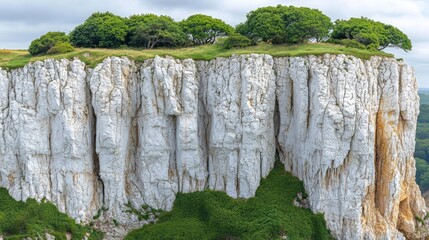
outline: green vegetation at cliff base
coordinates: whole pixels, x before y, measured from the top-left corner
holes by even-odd
[[[78,48],[71,52],[62,54],[58,54],[37,56],[32,56],[25,50],[0,50],[0,68],[12,69],[21,67],[30,62],[42,60],[50,58],[55,59],[72,59],[77,57],[91,67],[101,62],[106,58],[112,56],[124,56],[137,61],[141,61],[157,56],[171,56],[180,59],[210,60],[219,57],[229,57],[235,54],[267,54],[278,57],[316,55],[331,54],[344,54],[353,56],[364,59],[368,59],[372,56],[378,56],[393,57],[393,55],[381,51],[373,50],[352,48],[340,45],[325,43],[310,43],[290,45],[283,44],[279,45],[260,43],[260,44],[243,48],[227,50],[216,44],[199,46],[184,48],[179,48],[138,49],[125,48],[115,49]]]
[[[39,203],[33,199],[28,199],[26,202],[16,201],[11,197],[6,189],[0,187],[0,236],[7,240],[28,238],[37,239],[45,239],[45,233],[47,233],[59,240],[66,239],[66,234],[69,234],[73,239],[80,240],[84,238],[88,232],[90,235],[88,239],[102,239],[102,234],[93,230],[89,227],[82,226],[75,223],[76,222],[65,214],[59,212],[57,208],[51,203],[45,202]]]
[[[255,197],[248,199],[232,199],[222,192],[208,190],[201,192],[178,194],[172,211],[162,213],[157,224],[147,225],[140,229],[132,232],[125,238],[129,240],[138,239],[240,239],[292,239],[296,240],[303,239],[333,239],[328,231],[322,214],[314,214],[310,210],[299,208],[293,205],[293,200],[299,192],[304,192],[304,187],[300,180],[285,172],[281,164],[276,163],[275,167],[266,179],[262,180]]]

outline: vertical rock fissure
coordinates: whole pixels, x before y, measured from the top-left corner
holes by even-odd
[[[211,127],[210,122],[210,118],[207,117],[207,114],[205,114],[204,117],[206,124],[206,128],[204,129],[208,129],[205,132],[205,147],[206,147],[205,151],[206,157],[206,169],[207,173],[206,182],[206,189],[209,185],[211,175],[210,172],[210,146],[209,142],[211,131],[210,132]]]
[[[280,130],[281,120],[278,97],[276,93],[275,101],[275,105],[273,117],[274,117],[274,141],[276,145],[275,156],[275,161],[283,161],[281,160],[286,161],[286,157],[280,142],[279,143],[279,138]],[[286,162],[282,163],[286,165]],[[292,103],[294,101],[291,101],[291,105]],[[293,165],[291,164],[290,164],[291,166]]]
[[[238,159],[236,167],[237,167],[236,172],[236,180],[235,178],[236,184],[236,191],[237,197],[236,195],[237,199],[240,195],[240,177],[239,179],[240,171],[240,148],[238,148],[237,151],[237,159]],[[227,185],[226,181],[224,186],[228,186]]]
[[[106,203],[105,202],[105,187],[103,179],[101,178],[100,171],[100,164],[99,155],[97,152],[97,140],[96,142],[97,134],[97,117],[95,113],[95,111],[92,105],[90,103],[90,107],[91,113],[89,114],[93,117],[90,118],[93,120],[92,125],[92,138],[91,143],[92,147],[93,169],[93,173],[97,181],[97,182],[93,183],[95,184],[95,189],[100,190],[102,191],[98,194],[101,194],[101,203],[103,207]],[[90,92],[90,98],[89,102],[91,102],[92,96]]]
[[[293,115],[294,113],[294,81],[291,79],[289,79],[291,92],[290,95],[290,112],[291,110],[290,114]]]
[[[178,144],[177,131],[178,125],[177,116],[173,115],[171,116],[172,120],[172,126],[173,128],[172,137],[174,140],[174,147],[171,151],[170,159],[170,163],[174,169],[175,170],[171,169],[171,172],[175,171],[175,175],[177,183],[177,188],[180,193],[183,189],[182,188],[181,179],[182,181],[181,177],[179,170],[179,164],[177,157]],[[183,178],[186,176],[184,175],[182,177]]]
[[[259,167],[260,173],[259,171],[260,179],[262,179],[264,177],[263,172],[263,159],[262,152],[259,152]]]
[[[202,104],[202,108],[204,109],[203,121],[204,121],[205,128],[202,128],[202,131],[204,131],[205,137],[204,139],[205,143],[206,164],[207,177],[206,178],[206,186],[204,187],[208,188],[209,187],[210,177],[211,177],[210,170],[210,145],[211,127],[211,124],[210,117],[208,117],[208,114],[207,109],[206,109],[204,104]]]
[[[49,155],[49,160],[48,173],[49,185],[50,193],[52,194],[53,187],[53,183],[52,166],[53,157],[52,140],[52,130],[51,119],[49,118],[48,120],[49,122],[48,126],[49,124],[48,131],[49,131],[48,136]],[[53,199],[53,196],[50,196],[50,199]]]
[[[387,189],[385,189],[385,184],[382,178],[384,173],[383,169],[384,163],[384,159],[383,154],[387,154],[381,151],[385,151],[384,147],[383,134],[383,125],[380,118],[379,114],[381,113],[377,112],[375,121],[376,125],[375,132],[375,144],[374,148],[375,157],[374,161],[375,169],[375,193],[374,195],[375,207],[380,213],[384,214],[384,196],[383,192]],[[380,111],[380,106],[382,97],[381,95],[380,99],[378,111]]]
[[[208,102],[207,97],[208,79],[204,78],[205,74],[205,69],[208,64],[205,60],[200,62],[196,62],[195,67],[196,71],[195,75],[197,79],[198,89],[198,122],[197,120],[198,128],[198,135],[201,142],[200,145],[200,151],[201,158],[205,163],[205,169],[206,173],[205,180],[204,189],[208,189],[210,185],[210,176],[211,178],[210,169],[210,143],[209,141],[211,133],[211,124],[209,114],[208,115],[207,102]]]
[[[404,66],[401,64],[400,63],[398,67],[399,69],[399,73],[398,71],[399,75],[398,88],[398,89],[402,89],[403,88],[402,83],[402,81],[401,81],[403,78],[403,70]],[[398,95],[400,95],[400,91],[398,91]]]
[[[311,68],[307,65],[306,64],[307,70],[307,77],[306,81],[307,85],[307,111],[306,122],[307,126],[306,131],[308,131],[310,126],[310,121],[311,115],[310,117],[311,107],[311,83],[312,75]],[[310,64],[309,62],[308,64]],[[308,137],[308,134],[307,135]]]

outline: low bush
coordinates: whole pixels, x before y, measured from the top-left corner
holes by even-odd
[[[349,47],[361,49],[365,49],[368,48],[364,45],[360,43],[355,40],[349,39],[342,39],[341,41],[340,39],[340,44],[345,45],[347,47]]]
[[[44,35],[37,39],[33,40],[29,47],[28,51],[29,51],[31,55],[38,55],[47,53],[51,48],[60,43],[69,42],[69,39],[67,35],[63,32],[48,32],[48,33]]]
[[[74,49],[70,43],[68,42],[59,42],[61,43],[57,43],[47,51],[47,54],[60,54],[65,53],[72,52]]]
[[[223,40],[222,45],[223,48],[225,49],[240,48],[247,47],[252,45],[252,41],[249,38],[239,34],[236,34],[232,35]]]

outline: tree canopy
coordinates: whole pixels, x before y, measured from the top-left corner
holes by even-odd
[[[391,25],[386,24],[362,17],[363,18],[351,18],[348,20],[337,20],[334,27],[333,31],[331,35],[332,39],[348,39],[353,40],[366,46],[370,48],[381,50],[385,49],[387,47],[395,47],[403,49],[405,51],[409,51],[413,48],[410,40],[407,35],[406,35],[397,28]]]
[[[320,42],[324,41],[352,48],[383,50],[388,47],[396,47],[408,51],[412,49],[411,40],[396,27],[366,18],[352,18],[348,20],[338,20],[333,24],[330,18],[318,10],[305,7],[299,7],[278,5],[259,8],[246,14],[246,21],[238,25],[235,29],[220,19],[201,14],[195,14],[181,21],[177,22],[168,16],[160,16],[153,14],[141,14],[123,18],[108,12],[96,12],[86,19],[84,23],[78,26],[69,34],[70,42],[74,47],[103,48],[117,48],[123,46],[152,49],[158,47],[169,47],[212,44],[221,37],[228,36],[228,39],[220,41],[218,45],[228,48],[244,47],[262,41],[275,44],[297,44],[309,42]],[[31,47],[32,54],[47,53],[46,46],[42,47],[41,39],[36,39]],[[57,46],[50,52],[70,51],[72,46],[66,42]],[[36,50],[43,47],[42,51]],[[62,37],[68,37],[63,33]]]
[[[127,26],[124,21],[124,19],[109,12],[103,13],[98,13],[98,12],[91,15],[83,24],[76,27],[70,34],[70,40],[73,45],[77,47],[90,47],[113,48],[119,47],[121,45],[125,42],[125,37],[127,33]]]
[[[152,49],[157,46],[178,46],[186,44],[186,35],[181,29],[178,23],[175,22],[171,17],[165,16],[158,16],[154,14],[146,14],[144,15],[133,15],[128,19],[127,24],[129,29],[128,38],[127,36],[128,42],[126,43],[130,46],[139,47],[144,47],[150,49]]]
[[[63,32],[49,32],[44,35],[43,35],[39,38],[32,41],[29,47],[28,51],[29,51],[31,55],[36,55],[48,53],[48,51],[52,48],[57,45],[57,48],[59,44],[63,46],[68,44],[67,48],[68,47],[71,47],[69,43],[69,39],[67,35]]]
[[[238,32],[254,40],[260,40],[275,43],[301,43],[313,40],[319,42],[328,37],[332,24],[331,19],[318,10],[304,7],[285,6],[279,5],[275,7],[266,7],[260,8],[247,14],[247,20],[236,28]]]
[[[199,45],[206,44],[210,44],[214,43],[217,37],[226,36],[232,34],[234,30],[231,26],[219,19],[213,18],[213,17],[201,14],[197,14],[191,16],[184,20],[180,24],[184,32],[188,35],[193,44]]]

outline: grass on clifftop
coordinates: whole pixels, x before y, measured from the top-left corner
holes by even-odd
[[[59,240],[66,240],[66,233],[70,234],[73,239],[79,240],[84,239],[86,233],[91,233],[89,239],[102,239],[101,233],[96,232],[89,227],[86,227],[76,224],[74,220],[69,217],[65,214],[59,212],[57,208],[51,203],[39,203],[33,199],[28,199],[26,202],[16,201],[11,197],[6,189],[0,187],[0,236],[9,240],[16,239],[16,240],[28,238],[29,237],[33,239],[45,239],[45,233],[52,235]]]
[[[200,239],[249,239],[253,240],[266,239],[284,239],[285,235],[289,240],[333,239],[328,232],[323,215],[313,213],[309,210],[296,207],[292,203],[298,192],[304,192],[303,184],[299,179],[285,172],[281,164],[277,164],[266,179],[262,180],[255,197],[248,199],[232,199],[222,192],[208,190],[201,192],[178,194],[171,212],[162,213],[157,224],[147,225],[130,233],[125,240],[160,239],[166,240],[171,239],[195,240]]]
[[[0,67],[11,69],[21,67],[28,63],[49,58],[58,59],[64,58],[71,59],[77,57],[90,66],[93,67],[107,57],[112,56],[125,56],[138,61],[142,61],[149,58],[152,58],[157,55],[162,56],[168,55],[180,59],[191,58],[197,60],[209,60],[218,57],[228,57],[234,54],[247,54],[251,53],[268,54],[275,56],[292,56],[315,55],[321,55],[326,53],[335,54],[341,54],[352,55],[364,59],[369,59],[372,55],[392,57],[394,56],[380,51],[375,51],[352,48],[339,45],[324,43],[316,43],[293,45],[274,45],[261,43],[256,46],[252,46],[244,48],[236,49],[226,50],[216,44],[185,48],[142,50],[136,49],[98,49],[76,48],[73,52],[62,54],[37,56],[33,57],[25,50],[0,50]]]

